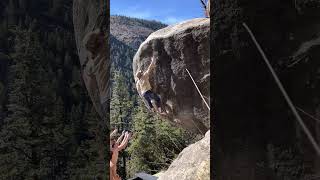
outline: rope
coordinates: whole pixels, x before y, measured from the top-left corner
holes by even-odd
[[[306,115],[317,122],[320,123],[320,120],[310,114],[306,112],[302,109],[296,106],[295,106],[298,110]]]
[[[210,112],[210,108],[203,96],[201,92],[198,87],[193,78],[187,68],[186,71],[187,71],[189,75],[197,90],[201,97],[208,109]]]
[[[282,84],[274,70],[271,65],[264,52],[260,46],[252,32],[248,26],[244,23],[242,24],[248,32],[252,39],[262,56],[272,75],[279,88],[288,104],[297,120],[300,125],[307,136],[312,145],[319,156],[320,156],[320,148],[316,142],[316,141],[309,130],[304,123],[297,111],[290,98],[284,88]]]

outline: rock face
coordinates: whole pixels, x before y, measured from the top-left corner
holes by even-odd
[[[208,131],[203,139],[189,146],[182,151],[177,158],[173,161],[168,170],[164,172],[159,174],[159,180],[178,180],[176,179],[183,180],[210,180],[210,131]]]
[[[320,53],[319,39],[320,35],[320,2],[311,0],[299,1],[256,1],[252,0],[235,2],[231,0],[217,0],[213,2],[211,16],[214,28],[211,35],[212,60],[214,59],[214,67],[215,77],[214,81],[215,103],[215,145],[213,150],[214,158],[215,180],[234,179],[238,180],[301,179],[311,179],[318,176],[320,170],[319,159],[285,101],[261,56],[242,24],[244,22],[250,27],[266,54],[292,100],[295,105],[319,119],[320,115],[320,84],[319,73],[320,65],[319,61]],[[306,115],[299,111],[305,123],[319,143],[320,135],[319,124]]]
[[[170,112],[167,119],[171,122],[197,133],[204,134],[210,126],[209,119],[209,112],[196,89],[187,72],[186,69],[190,71],[200,90],[205,97],[207,102],[210,104],[210,90],[209,92],[210,76],[209,37],[210,27],[210,20],[205,18],[199,18],[187,21],[161,29],[153,33],[140,45],[139,49],[134,58],[133,63],[133,71],[134,75],[141,68],[144,72],[149,65],[152,55],[157,59],[155,71],[150,78],[150,83],[154,92],[160,95],[163,106]]]
[[[82,69],[82,75],[89,94],[97,111],[104,119],[109,105],[109,70],[110,66],[109,53],[109,45],[108,41],[109,33],[108,31],[109,27],[108,18],[109,20],[109,4],[103,0],[75,0],[73,6],[73,20],[75,32],[75,37],[77,45],[80,62]],[[93,44],[100,44],[99,46],[95,47],[91,51],[85,46],[89,42]],[[101,40],[101,36],[104,36],[104,42],[97,42]]]

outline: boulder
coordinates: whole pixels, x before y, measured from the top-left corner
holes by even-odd
[[[133,71],[134,75],[139,70],[145,71],[149,64],[151,57],[155,57],[157,61],[155,71],[151,74],[150,81],[153,91],[161,97],[162,106],[169,112],[165,118],[174,124],[200,134],[204,134],[210,126],[209,117],[209,111],[188,74],[186,69],[188,69],[208,104],[210,104],[210,70],[209,43],[210,21],[208,18],[197,18],[166,27],[151,34],[140,46],[133,60]]]
[[[210,180],[210,131],[208,131],[203,139],[195,143],[190,145],[181,152],[178,156],[172,163],[166,171],[160,174],[158,180],[178,180],[176,179],[183,180]]]
[[[73,20],[75,33],[75,37],[81,66],[82,67],[81,71],[83,79],[89,94],[97,111],[103,119],[105,118],[109,103],[109,71],[110,67],[108,38],[109,36],[109,22],[108,24],[109,13],[108,2],[101,0],[93,0],[89,1],[85,0],[75,0],[73,6]],[[86,48],[87,43],[99,44],[97,47],[92,47],[91,51]],[[101,44],[101,39],[105,39],[103,41]]]

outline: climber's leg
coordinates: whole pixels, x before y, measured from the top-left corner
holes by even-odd
[[[156,108],[154,109],[156,109],[158,113],[163,114],[164,112],[162,110],[161,105],[161,101],[159,95],[155,94],[157,93],[152,92],[152,98],[155,102],[155,104]]]
[[[160,103],[160,98],[156,93],[152,93],[154,94],[154,98],[156,102],[156,105],[158,109],[159,114],[160,113],[162,113],[161,102]]]
[[[148,109],[151,110],[153,109],[153,106],[151,102],[152,96],[151,97],[152,93],[151,91],[148,91],[144,93],[143,96],[146,102]]]

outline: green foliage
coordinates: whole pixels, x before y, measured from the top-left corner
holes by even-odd
[[[110,39],[111,46],[110,47],[110,51],[112,62],[111,71],[114,75],[116,71],[120,71],[123,76],[124,76],[126,88],[130,94],[131,95],[132,95],[135,87],[131,86],[135,83],[134,82],[132,70],[132,60],[136,50],[135,50],[116,39],[115,37],[111,36]]]
[[[132,177],[135,173],[143,171],[152,174],[160,171],[161,170],[166,169],[179,153],[186,147],[188,142],[186,140],[188,136],[185,131],[179,128],[174,127],[167,122],[146,112],[146,108],[139,102],[140,106],[137,106],[135,110],[133,125],[133,130],[135,134],[134,138],[132,139],[130,147],[128,149],[130,159],[127,170]]]
[[[98,176],[103,177],[107,176],[104,159],[106,150],[105,135],[103,131],[104,123],[98,116],[94,109],[81,79],[80,66],[75,45],[74,28],[65,27],[65,23],[72,22],[72,1],[50,0],[24,1],[6,1],[2,3],[5,7],[0,6],[1,10],[9,12],[0,17],[0,38],[1,42],[0,48],[4,54],[9,54],[12,60],[9,66],[9,76],[5,78],[8,82],[5,86],[9,94],[5,96],[4,121],[0,125],[0,171],[0,179],[92,179]],[[50,13],[61,9],[65,16],[51,16]]]
[[[86,109],[86,113],[83,117],[81,111],[81,106],[72,108],[73,115],[72,119],[73,135],[73,142],[72,149],[70,152],[70,161],[68,170],[72,179],[91,179],[98,175],[105,176],[106,172],[100,170],[104,168],[104,160],[99,155],[106,151],[103,141],[102,136],[99,132],[101,132],[98,126],[100,125],[101,121],[94,109],[90,107]],[[84,141],[83,140],[83,136],[91,137]]]
[[[34,178],[46,177],[48,172],[46,167],[40,168],[44,162],[49,158],[46,153],[49,147],[44,145],[50,140],[50,134],[45,126],[46,120],[57,117],[50,113],[50,108],[57,108],[53,106],[54,97],[48,91],[50,86],[48,77],[45,74],[46,69],[41,63],[41,47],[38,38],[35,33],[23,30],[16,30],[16,42],[15,53],[11,55],[15,63],[10,69],[10,73],[12,80],[9,85],[9,92],[8,103],[9,116],[4,120],[4,124],[1,130],[2,141],[0,145],[1,149],[1,173],[2,179],[17,178],[19,177]]]
[[[116,127],[121,129],[119,130],[129,129],[128,125],[129,126],[128,122],[131,121],[131,111],[133,107],[133,102],[130,95],[128,90],[127,89],[125,79],[121,72],[120,71],[116,71],[114,72],[113,73],[113,79],[114,81],[112,91],[112,99],[110,105],[110,116],[111,122],[110,120],[111,126],[112,126]]]
[[[131,129],[131,125],[132,119],[131,115],[133,107],[133,103],[132,98],[128,90],[126,80],[122,72],[118,71],[113,71],[112,78],[113,82],[112,87],[112,95],[110,105],[110,121],[111,127],[117,128],[120,132],[124,130],[129,130]],[[126,153],[124,152],[120,152],[119,157],[119,175],[124,178],[126,178],[126,173],[125,169],[126,163]]]

